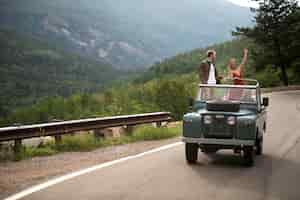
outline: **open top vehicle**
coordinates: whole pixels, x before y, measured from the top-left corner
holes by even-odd
[[[246,79],[242,79],[248,85],[240,85],[220,84],[214,85],[200,84],[199,87],[197,98],[190,101],[190,112],[184,115],[183,120],[183,142],[185,142],[186,160],[190,163],[195,163],[197,160],[199,148],[205,153],[215,153],[219,150],[224,149],[233,149],[235,153],[238,153],[242,155],[247,165],[253,165],[255,155],[261,155],[263,150],[263,136],[266,131],[266,125],[267,113],[266,108],[270,102],[268,98],[262,98],[259,84],[256,80]]]

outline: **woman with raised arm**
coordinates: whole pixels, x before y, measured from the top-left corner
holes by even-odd
[[[244,54],[243,59],[240,65],[238,66],[237,66],[235,58],[231,58],[229,61],[228,66],[229,78],[235,79],[234,80],[234,84],[237,85],[244,85],[244,81],[240,79],[244,78],[243,77],[243,70],[245,65],[246,65],[248,58],[248,49],[245,48],[244,50]]]
[[[244,54],[242,62],[239,66],[237,66],[235,58],[232,58],[229,60],[228,67],[229,78],[234,80],[233,81],[234,85],[243,85],[245,84],[243,80],[243,70],[245,65],[246,65],[248,58],[248,49],[245,48],[244,50]],[[233,88],[229,90],[228,99],[228,100],[239,101],[240,101],[243,95],[244,91],[242,88]]]

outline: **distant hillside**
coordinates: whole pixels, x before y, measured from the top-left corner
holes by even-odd
[[[250,48],[250,52],[253,45],[249,40],[241,39],[236,39],[234,40],[210,46],[206,48],[200,49],[196,49],[192,51],[180,54],[176,56],[166,59],[161,62],[158,62],[151,66],[148,71],[141,75],[136,79],[136,82],[145,82],[156,78],[160,78],[165,76],[180,75],[184,74],[193,73],[197,74],[197,68],[200,64],[202,60],[206,59],[206,53],[208,49],[213,49],[217,51],[217,56],[216,65],[220,73],[226,74],[227,68],[226,69],[227,63],[231,57],[235,57],[239,62],[242,58],[243,54],[243,48]],[[248,63],[246,67],[246,75],[250,75],[254,69],[251,69],[251,61],[252,63],[251,56]]]
[[[128,81],[124,81],[111,87],[107,87],[103,91],[88,95],[77,94],[67,98],[55,97],[44,99],[29,107],[17,109],[6,117],[0,117],[0,126],[7,126],[15,123],[30,124],[50,121],[54,119],[66,119],[64,120],[85,118],[97,116],[108,116],[163,111],[170,111],[174,119],[181,120],[183,115],[188,109],[188,97],[193,97],[196,93],[199,80],[197,72],[197,68],[201,60],[205,58],[205,53],[208,48],[204,49],[197,49],[165,60],[152,66],[147,72]],[[252,42],[244,39],[235,39],[235,40],[208,47],[217,51],[217,66],[221,74],[225,75],[226,69],[226,65],[230,57],[236,57],[240,62],[243,48],[248,47],[251,53],[254,47]],[[263,87],[275,86],[280,84],[278,72],[271,67],[257,73],[253,67],[253,58],[251,54],[249,62],[246,66],[246,77],[255,78],[259,80]]]
[[[141,113],[146,112],[169,111],[173,114],[174,119],[180,120],[183,115],[187,110],[188,106],[188,97],[194,96],[199,82],[197,71],[199,64],[205,57],[205,53],[207,49],[215,49],[217,52],[217,66],[221,74],[225,74],[226,64],[230,57],[236,57],[240,61],[242,54],[243,47],[250,47],[251,52],[252,42],[242,39],[236,39],[236,40],[214,45],[204,49],[197,49],[167,59],[150,67],[145,73],[136,75],[136,77],[128,81],[106,88],[102,91],[89,95],[84,95],[78,94],[67,98],[55,97],[44,99],[31,106],[17,109],[6,117],[0,117],[0,126],[6,126],[17,122],[18,123],[26,124],[46,122],[55,119],[66,119],[64,120],[86,118],[93,116],[106,116]],[[250,63],[246,68],[248,74],[252,76]]]
[[[21,37],[12,32],[6,32],[0,31],[0,89],[0,116],[17,106],[30,104],[36,101],[41,97],[60,95],[61,96],[68,96],[79,91],[83,93],[95,91],[103,87],[108,82],[118,77],[119,72],[111,67],[110,65],[94,61],[88,61],[77,56],[74,56],[55,49],[46,44],[36,40]]]
[[[180,80],[184,77],[189,77],[195,83],[199,82],[198,73],[198,68],[201,61],[205,59],[207,50],[212,49],[216,50],[217,54],[216,66],[219,72],[223,76],[227,76],[228,71],[227,66],[229,60],[232,56],[237,59],[237,65],[241,62],[244,48],[248,48],[249,50],[248,62],[244,69],[244,77],[249,78],[257,79],[262,87],[272,87],[280,85],[280,71],[269,64],[262,70],[258,70],[256,67],[254,51],[257,47],[250,39],[240,38],[235,38],[234,40],[212,45],[208,47],[200,49],[196,49],[164,60],[162,62],[158,62],[153,65],[145,72],[134,79],[134,83],[139,84],[144,84],[150,81],[155,80],[173,79]],[[296,65],[287,71],[291,84],[299,84],[299,77],[297,74],[297,65]]]
[[[0,29],[9,29],[41,39],[75,53],[110,63],[122,69],[144,68],[152,63],[188,50],[231,39],[230,31],[237,26],[250,24],[251,17],[249,9],[237,6],[225,0],[150,0],[132,0],[128,1],[120,0],[76,0],[76,4],[73,0],[0,0]]]

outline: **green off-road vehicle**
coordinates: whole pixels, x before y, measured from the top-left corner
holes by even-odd
[[[196,99],[191,99],[190,104],[190,112],[184,115],[183,120],[183,142],[185,142],[186,160],[190,163],[194,163],[197,161],[199,148],[204,153],[210,154],[222,149],[233,149],[234,153],[238,153],[243,156],[246,165],[252,165],[254,162],[254,155],[262,155],[263,147],[263,137],[266,130],[266,125],[267,113],[266,108],[270,102],[268,98],[261,98],[261,93],[259,84],[256,80],[244,80],[247,85],[240,85],[220,84],[214,85],[200,84],[198,94]],[[250,82],[255,84],[248,84]]]

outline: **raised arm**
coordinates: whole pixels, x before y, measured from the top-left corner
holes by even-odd
[[[243,69],[246,64],[248,60],[248,49],[245,48],[244,50],[244,54],[243,59],[239,67],[239,70],[242,74],[243,70]]]

